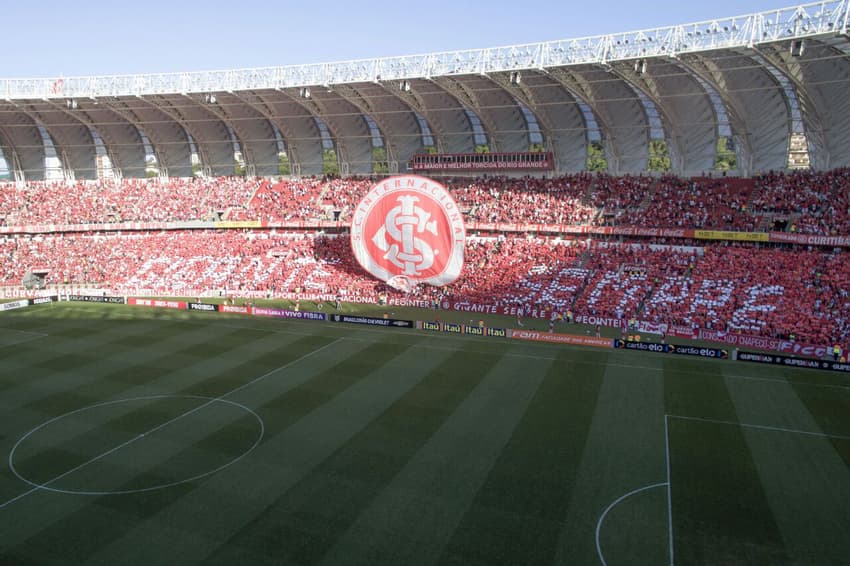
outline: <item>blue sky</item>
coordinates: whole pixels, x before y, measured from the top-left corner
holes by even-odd
[[[3,47],[0,51],[0,77],[11,78],[164,72],[255,67],[334,61],[515,44],[634,30],[749,13],[794,5],[793,0],[715,0],[711,2],[665,1],[652,4],[615,0],[580,3],[561,0],[509,1],[423,0],[416,2],[315,0],[308,2],[257,0],[221,1],[148,0],[144,1],[102,0],[90,1],[20,0],[7,3],[3,10]]]

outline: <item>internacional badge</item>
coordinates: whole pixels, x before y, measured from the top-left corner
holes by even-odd
[[[366,271],[395,288],[406,292],[423,283],[438,286],[446,285],[458,279],[463,266],[466,234],[462,215],[454,199],[442,184],[420,176],[409,175],[388,178],[375,184],[355,208],[351,226],[351,244],[356,259]]]

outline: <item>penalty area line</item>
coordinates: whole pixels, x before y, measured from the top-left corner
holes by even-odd
[[[685,420],[742,427],[775,432],[779,432],[804,435],[825,438],[833,438],[843,440],[850,440],[850,436],[830,434],[819,432],[764,425],[731,421],[720,420],[700,417],[668,414],[664,418],[673,418]]]

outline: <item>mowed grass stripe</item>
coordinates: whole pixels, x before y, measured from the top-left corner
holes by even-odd
[[[118,390],[127,387],[130,376],[140,376],[144,372],[155,378],[193,361],[200,361],[204,356],[194,355],[195,350],[208,356],[216,349],[212,344],[220,343],[223,348],[239,347],[241,341],[239,333],[230,330],[224,331],[190,328],[174,323],[153,321],[151,326],[144,322],[139,325],[124,322],[125,329],[92,333],[74,340],[71,345],[60,339],[56,343],[57,358],[51,358],[49,369],[43,364],[33,373],[18,379],[16,390],[5,393],[3,403],[13,407],[24,407],[49,415],[55,415],[108,396],[107,392],[99,390],[104,380],[111,381],[104,388],[114,387]],[[115,340],[135,340],[148,336],[157,337],[147,347],[115,346]],[[96,391],[90,396],[85,389],[89,385]],[[181,362],[176,367],[169,362]],[[42,408],[37,404],[46,403]]]
[[[267,440],[244,462],[197,485],[167,506],[160,509],[126,536],[116,541],[97,554],[96,561],[109,564],[132,552],[140,563],[156,561],[158,548],[149,544],[150,540],[164,540],[163,544],[176,547],[175,561],[181,563],[197,563],[253,520],[290,488],[306,478],[352,436],[378,416],[397,399],[427,375],[445,356],[430,357],[419,368],[410,369],[407,345],[393,347],[394,354],[380,353],[381,347],[365,352],[363,342],[342,341],[329,350],[328,356],[314,357],[293,367],[285,380],[267,380],[261,383],[280,387],[281,395],[293,390],[293,399],[303,394],[294,390],[302,387],[317,387],[323,391],[323,402],[317,406],[312,402],[283,408],[277,403],[274,410],[260,405],[257,409],[267,422]],[[334,373],[347,373],[346,360],[356,357],[357,376],[348,375],[349,384],[331,396],[326,396]],[[216,514],[198,514],[197,509],[206,505],[210,497],[216,498]],[[242,390],[236,397],[242,402],[250,403],[255,387]],[[249,551],[238,559],[243,563],[253,562]],[[276,422],[275,418],[283,411],[296,413]],[[162,521],[166,521],[175,529],[162,531]],[[314,379],[327,380],[319,386],[313,383]]]
[[[790,562],[783,539],[764,489],[758,469],[743,431],[739,426],[719,424],[672,418],[668,419],[671,467],[672,514],[676,561],[681,564],[784,564]]]
[[[817,424],[819,430],[826,434],[841,436],[850,436],[850,389],[843,391],[809,387],[794,382],[793,387],[799,399],[807,408],[812,418]],[[828,440],[844,462],[849,471],[850,469],[850,444],[839,439],[829,438]]]
[[[408,564],[432,564],[437,560],[459,524],[527,408],[552,360],[522,360],[505,356],[489,369],[472,360],[462,371],[484,373],[483,378],[438,429],[362,512],[357,519],[323,559],[321,564],[337,564],[341,562],[369,565],[379,563]]]
[[[143,439],[133,443],[106,458],[81,469],[53,486],[71,489],[106,491],[127,491],[167,484],[204,473],[226,464],[249,448],[258,437],[259,429],[253,416],[227,404],[214,404]],[[92,555],[101,550],[104,540],[114,540],[126,534],[146,518],[133,514],[134,508],[126,499],[146,499],[146,493],[123,496],[87,497],[82,505],[14,545],[8,552],[18,556],[38,556],[44,553],[49,559],[67,563],[83,563]],[[104,525],[93,537],[89,525],[100,524],[99,517],[104,514],[121,519]],[[232,451],[226,451],[225,445],[215,446],[209,443],[229,438]],[[177,487],[172,497],[187,493],[188,489]],[[233,444],[233,434],[238,436],[239,444]],[[203,412],[209,418],[195,419]],[[168,504],[160,497],[159,504]]]
[[[716,426],[700,426],[692,422],[668,418],[673,531],[676,560],[683,564],[770,563],[787,559],[782,539],[760,481],[757,468],[742,431],[738,427],[730,426],[723,430]],[[671,359],[665,361],[665,392],[667,413],[738,422],[738,412],[723,375],[723,366],[716,364],[703,366],[704,376],[678,371],[690,367],[694,361]],[[755,381],[750,383],[771,387],[776,384]]]
[[[667,414],[701,417],[719,420],[737,421],[737,411],[729,393],[723,373],[723,365],[702,363],[680,358],[664,358],[663,363],[665,410]],[[699,373],[693,371],[694,367],[699,369]]]
[[[769,504],[784,540],[787,552],[795,563],[837,564],[850,555],[850,539],[846,535],[850,527],[850,510],[846,507],[850,497],[850,473],[841,452],[850,453],[850,435],[843,438],[822,436],[820,424],[813,414],[820,415],[820,421],[835,427],[835,420],[842,421],[848,417],[823,409],[822,402],[837,410],[850,396],[831,390],[831,396],[840,399],[837,407],[823,397],[824,389],[803,386],[792,383],[769,384],[752,382],[729,382],[729,390],[738,412],[738,420],[742,423],[779,427],[787,431],[743,427],[742,431],[751,451]],[[805,434],[790,432],[794,430],[815,433]]]
[[[28,457],[25,450],[15,460],[22,470],[32,470],[42,484],[52,478],[87,461],[108,449],[123,443],[139,434],[171,420],[206,402],[202,400],[184,398],[194,396],[216,397],[272,369],[267,360],[259,364],[253,361],[243,362],[237,365],[221,364],[218,373],[205,374],[200,372],[192,372],[196,382],[170,393],[182,397],[168,401],[154,399],[141,403],[113,404],[98,410],[85,411],[63,420],[60,427],[51,427],[51,434],[38,436],[49,443],[34,445],[35,454]],[[328,343],[326,339],[307,336],[288,344],[286,350],[266,353],[274,356],[272,362],[278,367],[316,349],[317,344],[324,345]],[[217,355],[226,355],[254,338],[238,333],[246,342],[232,336],[226,348],[216,343],[211,345]],[[138,392],[129,392],[116,398],[134,398]],[[173,378],[171,386],[180,385],[181,381]],[[112,398],[114,391],[106,390],[106,394]],[[74,421],[80,423],[78,427],[73,426]]]
[[[559,537],[595,409],[605,365],[578,369],[569,363],[576,355],[571,352],[562,352],[549,368],[535,395],[441,557],[439,564],[547,564],[554,558]]]
[[[4,411],[0,416],[3,426],[0,448],[6,455],[25,433],[54,417],[111,399],[174,393],[177,386],[187,379],[196,381],[208,379],[229,366],[228,359],[218,358],[216,353],[212,353],[193,366],[174,367],[171,373],[151,367],[151,374],[157,379],[148,381],[144,386],[125,385],[118,390],[109,378],[120,370],[121,355],[109,356],[98,366],[70,367],[64,373],[65,379],[39,378],[35,376],[21,383],[17,400],[34,399],[27,407]],[[52,440],[43,438],[45,451],[50,449],[50,441],[60,452],[59,457],[46,461],[50,465],[44,471],[57,471],[56,475],[72,468],[69,462],[81,463],[92,456],[87,444],[74,443],[74,437],[96,429],[101,433],[110,431],[106,424],[92,421],[90,413],[71,417],[62,424],[77,422],[80,426],[60,427]],[[210,339],[226,341],[228,337],[233,338],[233,345],[241,343],[232,329],[223,335],[217,330],[210,334],[195,328],[192,334],[182,336],[181,340],[172,342],[164,341],[147,354],[151,361],[167,356],[177,348],[183,348],[194,342],[197,348]],[[0,496],[4,500],[19,494],[22,483],[13,476],[8,468],[0,468]],[[117,406],[112,418],[119,419],[123,413],[131,413],[134,406]],[[76,393],[83,386],[88,387],[86,396]],[[105,337],[98,332],[92,339],[93,343]],[[109,443],[103,439],[92,446],[99,447]],[[81,446],[82,450],[74,455],[74,446]],[[97,385],[103,386],[99,393]]]
[[[156,418],[162,417],[161,423],[167,421],[162,402],[146,403],[157,407],[152,414],[146,406],[135,404],[118,404],[109,406],[110,411],[84,411],[63,419],[61,427],[53,427],[54,432],[49,439],[41,435],[42,440],[49,443],[40,445],[42,451],[34,456],[38,465],[28,461],[26,452],[19,455],[22,469],[37,468],[40,480],[46,481],[84,462],[109,447],[117,445],[154,426]],[[193,370],[193,366],[173,366],[171,375],[163,375],[165,369],[158,371],[152,367],[150,379],[144,380],[145,385],[155,384],[154,380],[167,381],[166,387],[147,391],[134,384],[124,385],[116,390],[110,377],[112,373],[104,375],[98,380],[92,380],[86,387],[88,395],[59,392],[39,401],[38,407],[27,407],[38,414],[44,414],[43,422],[50,416],[63,414],[62,408],[72,411],[100,402],[97,386],[102,387],[101,395],[115,399],[164,394],[194,394],[205,389],[214,389],[209,382],[218,380],[220,375],[232,370],[232,362],[240,360],[242,344],[253,343],[255,338],[242,331],[231,331],[226,337],[215,333],[215,341],[210,343],[210,355],[228,358],[231,363],[218,363],[213,367],[201,362],[211,359],[198,358],[201,370]],[[289,356],[313,349],[316,340],[306,337],[292,347],[293,352],[287,355],[277,350],[273,363],[278,364]],[[268,364],[249,367],[251,372],[265,372],[272,368]],[[152,360],[167,358],[172,354],[155,351],[150,352]],[[235,372],[243,382],[259,373]],[[175,402],[180,406],[198,404],[191,401],[184,400]],[[171,344],[163,343],[157,346],[170,353]],[[92,414],[105,416],[109,420],[94,420]],[[184,411],[179,409],[169,415],[178,415]],[[240,362],[237,368],[242,369],[247,364]],[[280,350],[280,343],[269,345]],[[180,391],[181,384],[189,391]],[[198,344],[188,348],[201,349]],[[228,373],[225,381],[232,379]],[[70,399],[61,399],[66,394]],[[62,407],[56,408],[54,401]]]
[[[121,397],[133,389],[141,389],[180,369],[190,368],[214,356],[220,358],[235,350],[241,351],[245,345],[253,342],[258,336],[245,331],[232,331],[222,334],[195,330],[191,333],[181,333],[179,340],[165,336],[160,340],[147,340],[146,346],[110,355],[107,361],[98,359],[93,363],[80,366],[65,372],[85,378],[75,384],[73,390],[63,390],[27,404],[24,408],[48,414],[56,414],[99,399]],[[145,336],[156,335],[157,331],[153,330]]]
[[[253,548],[263,548],[263,560],[273,564],[276,560],[315,564],[368,505],[451,415],[499,358],[491,356],[475,356],[462,351],[454,354],[428,373],[426,377],[343,445],[312,473],[275,500],[265,511],[245,526],[229,540],[227,548],[210,558],[210,563],[232,563],[241,553]],[[406,364],[414,368],[424,353],[417,348],[406,356]]]
[[[4,364],[17,370],[0,375],[0,388],[8,392],[14,387],[27,386],[36,378],[43,384],[66,381],[68,373],[85,366],[90,366],[94,369],[113,360],[125,362],[124,358],[128,355],[130,349],[116,344],[123,339],[134,339],[149,333],[160,336],[163,343],[171,338],[171,331],[178,332],[176,324],[142,323],[130,325],[125,323],[124,328],[76,328],[73,338],[65,337],[58,333],[45,338],[38,344],[29,344],[25,347],[16,348],[14,354],[3,357]]]
[[[664,385],[662,369],[663,357],[643,356],[637,369],[626,364],[631,358],[628,352],[601,352],[600,365],[604,371],[589,431],[571,490],[570,501],[562,527],[554,562],[561,564],[590,564],[598,561],[595,539],[597,522],[605,508],[616,499],[635,489],[662,481],[666,477],[663,429]],[[666,515],[658,505],[640,509],[642,520],[618,529],[601,531],[602,544],[608,560],[613,564],[624,561],[657,564],[667,560]],[[584,364],[576,364],[576,372],[591,370]],[[648,495],[663,498],[663,491]],[[583,358],[580,352],[575,352],[580,362]]]
[[[200,486],[204,482],[195,482],[186,486],[179,486],[151,494],[101,497],[95,501],[89,497],[79,497],[59,495],[46,492],[37,492],[14,504],[16,521],[3,533],[2,541],[5,545],[15,541],[32,539],[37,546],[40,532],[45,528],[45,524],[63,523],[68,534],[67,543],[72,545],[77,538],[85,535],[85,522],[64,519],[72,516],[80,510],[84,513],[96,513],[97,507],[93,511],[89,508],[92,504],[101,507],[111,507],[107,502],[115,506],[113,511],[131,515],[136,521],[121,532],[114,534],[119,540],[122,533],[129,532],[145,523],[145,519],[160,512],[165,508]],[[122,484],[128,486],[140,479],[153,480],[157,478],[149,474],[143,463],[136,465],[131,461],[128,466],[134,466],[138,476]],[[178,446],[174,454],[176,458],[185,457],[184,453],[194,451],[194,442]],[[313,357],[299,363],[303,365],[313,363],[318,370],[325,368],[328,363],[333,363],[334,358],[328,357],[331,362],[324,362]],[[153,549],[160,558],[151,558],[154,563],[165,555],[174,554],[172,549],[164,547]],[[300,346],[296,344],[294,350],[304,355],[302,348],[315,337],[306,336],[302,338]],[[211,500],[219,501],[218,495],[207,493],[202,498],[202,509]],[[195,507],[192,512],[192,519],[185,524],[186,532],[190,532],[199,508]],[[288,353],[278,353],[278,360],[289,359],[293,352]],[[110,482],[110,478],[106,477],[102,483],[117,489],[121,487]],[[102,549],[86,546],[84,553],[93,553]],[[117,474],[111,479],[126,478],[126,470],[121,470],[121,474]],[[201,447],[206,444],[206,439],[200,436],[197,441]],[[61,556],[61,549],[53,549],[57,556]],[[100,547],[104,545],[104,539],[98,537]],[[122,559],[109,560],[104,563],[114,563]],[[225,490],[233,489],[232,484],[228,483]],[[326,344],[331,341],[327,337],[321,340]],[[131,550],[142,543],[137,543],[128,548]],[[9,517],[8,508],[3,510]],[[167,467],[168,459],[162,461]],[[49,521],[45,521],[45,516],[51,517]],[[257,385],[270,380],[259,381]],[[209,430],[216,434],[215,428]],[[125,548],[124,557],[129,549]],[[300,360],[295,358],[289,362]]]
[[[79,415],[80,427],[70,427],[58,430],[52,442],[60,451],[67,451],[78,445],[81,449],[75,454],[60,454],[48,463],[58,472],[54,476],[73,468],[72,462],[81,463],[112,446],[117,446],[120,442],[97,441],[97,435],[107,435],[121,429],[131,431],[121,439],[125,440],[146,429],[139,428],[149,422],[144,407],[129,405],[114,405],[115,412],[108,415],[110,420],[103,422],[92,420],[91,413]],[[132,398],[142,396],[169,394],[182,394],[181,388],[190,388],[217,378],[220,372],[225,372],[236,366],[245,366],[244,357],[248,350],[255,352],[257,343],[249,338],[244,342],[246,348],[237,345],[243,342],[235,339],[232,347],[220,348],[215,340],[211,345],[210,355],[193,366],[173,368],[171,373],[159,375],[156,381],[149,382],[143,387],[130,387],[114,398]],[[315,338],[306,336],[296,340],[292,337],[267,341],[263,347],[271,349],[261,356],[265,363],[251,369],[264,373],[313,350],[316,343],[327,344],[330,339]],[[20,492],[21,484],[7,469],[0,476],[0,491],[6,500]],[[75,437],[87,431],[94,431],[95,439],[93,443],[75,442]],[[240,384],[256,377],[259,373],[244,373]],[[242,335],[244,331],[226,330],[228,336]],[[220,334],[221,330],[216,330],[212,336],[217,340],[227,338]],[[43,415],[32,426],[45,422],[51,415]],[[9,446],[23,434],[23,429],[9,440]],[[94,404],[90,402],[80,402],[74,409]],[[268,354],[273,354],[272,359],[263,358]],[[133,415],[138,414],[138,423],[133,424],[137,417]],[[160,348],[171,346],[163,343]],[[23,418],[18,414],[18,421]],[[268,363],[277,364],[271,367]]]

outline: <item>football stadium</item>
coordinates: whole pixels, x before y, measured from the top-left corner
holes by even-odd
[[[129,564],[482,564],[848,564],[850,540],[850,2],[833,0],[690,24],[521,45],[281,67],[133,75],[0,79],[0,565]]]

